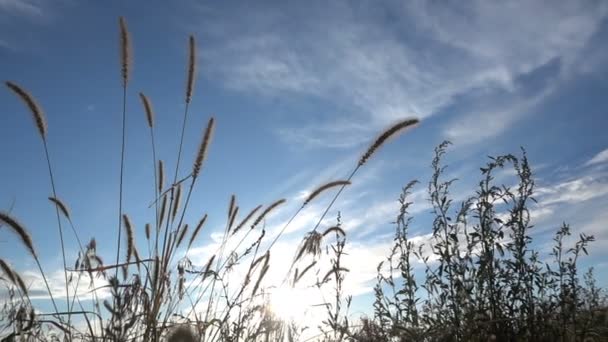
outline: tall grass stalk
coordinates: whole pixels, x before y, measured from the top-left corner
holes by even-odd
[[[57,199],[57,195],[54,177],[49,154],[47,140],[46,141],[47,127],[44,112],[30,93],[14,83],[6,81],[6,86],[24,101],[32,113],[41,137],[44,149],[52,191],[53,198]],[[69,301],[70,297],[68,283],[67,267],[65,253],[65,246],[63,234],[63,230],[60,217],[60,210],[58,206],[55,206],[58,230],[60,240],[63,266],[64,268],[64,274],[66,297],[66,308],[70,308]],[[68,313],[68,326],[71,320],[71,315]],[[68,332],[68,338],[71,339],[71,334]]]

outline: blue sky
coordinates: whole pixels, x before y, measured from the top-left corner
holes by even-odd
[[[173,165],[183,104],[188,34],[197,36],[199,72],[186,135],[185,164],[189,166],[208,117],[213,114],[218,122],[213,144],[186,219],[193,224],[205,213],[211,214],[207,230],[190,256],[202,264],[217,244],[230,195],[235,192],[244,210],[285,197],[289,203],[266,221],[271,233],[290,217],[308,191],[326,181],[345,178],[374,136],[396,119],[414,116],[422,119],[420,126],[386,145],[357,176],[329,215],[332,221],[339,209],[349,236],[351,269],[349,289],[365,304],[378,263],[388,251],[400,187],[415,178],[422,182],[415,190],[413,234],[423,239],[430,231],[425,190],[433,148],[445,138],[454,142],[446,159],[450,176],[459,178],[453,193],[460,200],[470,194],[488,155],[518,153],[520,145],[527,149],[537,180],[539,205],[533,207],[535,231],[541,249],[562,221],[570,222],[575,233],[584,231],[597,236],[583,265],[594,265],[601,285],[608,285],[606,208],[608,201],[608,125],[608,48],[604,42],[608,29],[608,4],[602,1],[513,1],[509,3],[480,1],[441,3],[433,1],[331,2],[220,2],[204,1],[94,2],[35,0],[0,0],[0,76],[28,88],[45,110],[48,121],[48,139],[60,196],[69,206],[82,239],[97,238],[100,254],[111,260],[116,234],[121,95],[118,56],[117,17],[125,15],[133,39],[134,65],[129,92],[125,208],[143,238],[143,226],[154,216],[148,205],[153,196],[150,146],[147,128],[137,92],[143,91],[150,97],[156,111],[158,154],[169,165]],[[0,168],[0,209],[14,205],[12,213],[29,228],[47,269],[59,269],[61,262],[53,208],[47,201],[50,191],[42,147],[31,119],[22,104],[6,90],[0,93],[0,153],[5,161]],[[276,247],[277,253],[293,253],[294,246],[312,226],[329,199],[324,197],[305,211]],[[0,230],[0,255],[35,280],[34,265],[12,236]],[[72,240],[69,254],[72,261],[77,250]],[[508,171],[501,178],[512,183]]]

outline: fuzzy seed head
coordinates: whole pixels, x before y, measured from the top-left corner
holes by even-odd
[[[188,244],[188,249],[189,249],[195,240],[203,226],[207,218],[207,214],[205,214],[202,219],[201,219],[193,232]]]
[[[267,214],[280,205],[286,202],[286,200],[285,199],[281,199],[273,203],[260,214],[256,219],[251,227],[252,229],[256,227],[265,217]]]
[[[162,160],[159,160],[158,163],[158,170],[159,174],[158,185],[158,192],[159,194],[163,192],[162,191],[164,184],[164,165]]]
[[[37,103],[31,94],[24,89],[13,82],[7,81],[6,83],[7,87],[17,95],[27,106],[30,110],[34,118],[36,125],[43,140],[45,140],[47,131],[47,125],[43,110]]]
[[[0,212],[0,223],[3,223],[7,225],[13,233],[14,233],[19,237],[23,244],[35,259],[37,259],[37,255],[33,245],[33,242],[31,237],[23,225],[16,220],[7,213],[3,212]]]
[[[124,88],[126,86],[129,80],[129,76],[131,67],[131,60],[132,56],[130,36],[127,26],[125,18],[121,16],[119,19],[120,41],[120,51],[121,73]]]
[[[55,197],[49,197],[48,199],[58,207],[65,217],[69,220],[70,220],[70,214],[68,209],[66,205],[59,199]]]
[[[349,181],[343,180],[339,180],[337,181],[333,181],[322,185],[313,191],[306,199],[303,204],[303,206],[305,206],[310,203],[310,202],[324,191],[334,187],[350,185],[352,183]]]
[[[416,118],[409,118],[396,123],[381,134],[361,157],[358,164],[359,167],[364,165],[369,158],[391,137],[400,132],[404,129],[416,124],[420,121]]]
[[[215,118],[211,117],[208,122],[203,138],[199,146],[199,149],[194,163],[192,175],[193,179],[196,179],[200,172],[203,162],[205,159],[207,154],[207,150],[211,140],[213,134],[214,128],[214,119]]]
[[[189,36],[189,51],[188,72],[187,76],[186,99],[186,103],[190,103],[192,97],[194,86],[196,75],[196,44],[194,36]]]
[[[148,125],[152,129],[154,125],[154,112],[150,101],[146,95],[142,93],[139,93],[140,98],[144,107],[145,112]]]
[[[128,216],[129,215],[123,214],[123,221],[126,233],[127,247],[127,253],[126,258],[128,263],[131,259],[131,258],[135,256],[134,249],[135,251],[134,233],[132,225]]]

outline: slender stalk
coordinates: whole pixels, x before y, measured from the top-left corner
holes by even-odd
[[[116,264],[118,264],[120,260],[121,238],[122,226],[123,218],[122,220],[123,212],[123,187],[124,165],[125,154],[126,136],[126,97],[127,87],[126,82],[123,86],[122,127],[121,159],[120,164],[119,192],[119,199],[118,232],[117,246],[116,259]],[[115,270],[115,276],[119,275],[118,274],[118,269]]]
[[[66,308],[70,308],[70,299],[68,282],[66,258],[65,253],[65,245],[63,235],[63,230],[60,217],[59,208],[58,206],[55,206],[56,218],[57,218],[58,228],[61,246],[62,257],[64,273],[66,296]],[[43,139],[43,143],[50,179],[53,195],[53,197],[57,198],[56,189],[49,154],[46,139]],[[69,340],[71,340],[71,330],[70,325],[71,315],[68,314],[68,332]]]

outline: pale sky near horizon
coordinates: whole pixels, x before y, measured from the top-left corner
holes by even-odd
[[[267,220],[270,237],[290,217],[310,190],[324,182],[347,177],[362,152],[380,131],[395,120],[416,116],[422,124],[388,143],[362,169],[328,215],[327,225],[333,223],[339,209],[348,238],[348,290],[360,301],[355,311],[360,313],[369,302],[377,264],[388,254],[401,187],[414,178],[421,182],[414,190],[412,236],[423,240],[430,230],[426,190],[434,147],[446,138],[453,142],[446,157],[448,176],[458,178],[453,194],[459,201],[472,194],[488,155],[519,154],[520,145],[526,149],[536,177],[538,204],[532,205],[535,245],[548,258],[551,237],[562,222],[571,223],[574,237],[583,231],[596,237],[581,265],[594,267],[601,285],[608,286],[608,133],[608,44],[608,4],[604,1],[478,1],[441,3],[434,1],[321,1],[220,2],[207,1],[87,2],[64,0],[0,0],[0,79],[16,81],[32,93],[44,109],[48,122],[48,139],[60,196],[69,206],[83,241],[96,237],[100,255],[112,261],[116,236],[121,95],[118,56],[118,16],[125,16],[133,41],[133,73],[129,88],[125,188],[125,210],[133,218],[142,251],[145,246],[143,226],[153,218],[151,155],[147,126],[137,94],[141,90],[150,97],[156,112],[158,155],[173,166],[183,105],[188,35],[193,34],[198,42],[198,75],[187,129],[183,166],[189,168],[209,115],[216,117],[217,131],[185,221],[194,225],[204,213],[209,213],[209,221],[190,257],[201,265],[217,246],[230,194],[236,193],[242,212],[283,197],[289,202]],[[45,265],[61,292],[61,262],[54,209],[47,200],[50,190],[42,146],[28,111],[5,86],[0,93],[0,210],[8,209],[28,227]],[[305,232],[312,228],[331,196],[325,195],[303,212],[277,244],[274,254],[279,270]],[[35,265],[12,235],[0,228],[0,257],[11,262],[37,289]],[[72,264],[78,248],[69,234],[68,265]],[[512,183],[512,174],[504,171],[497,180]]]

